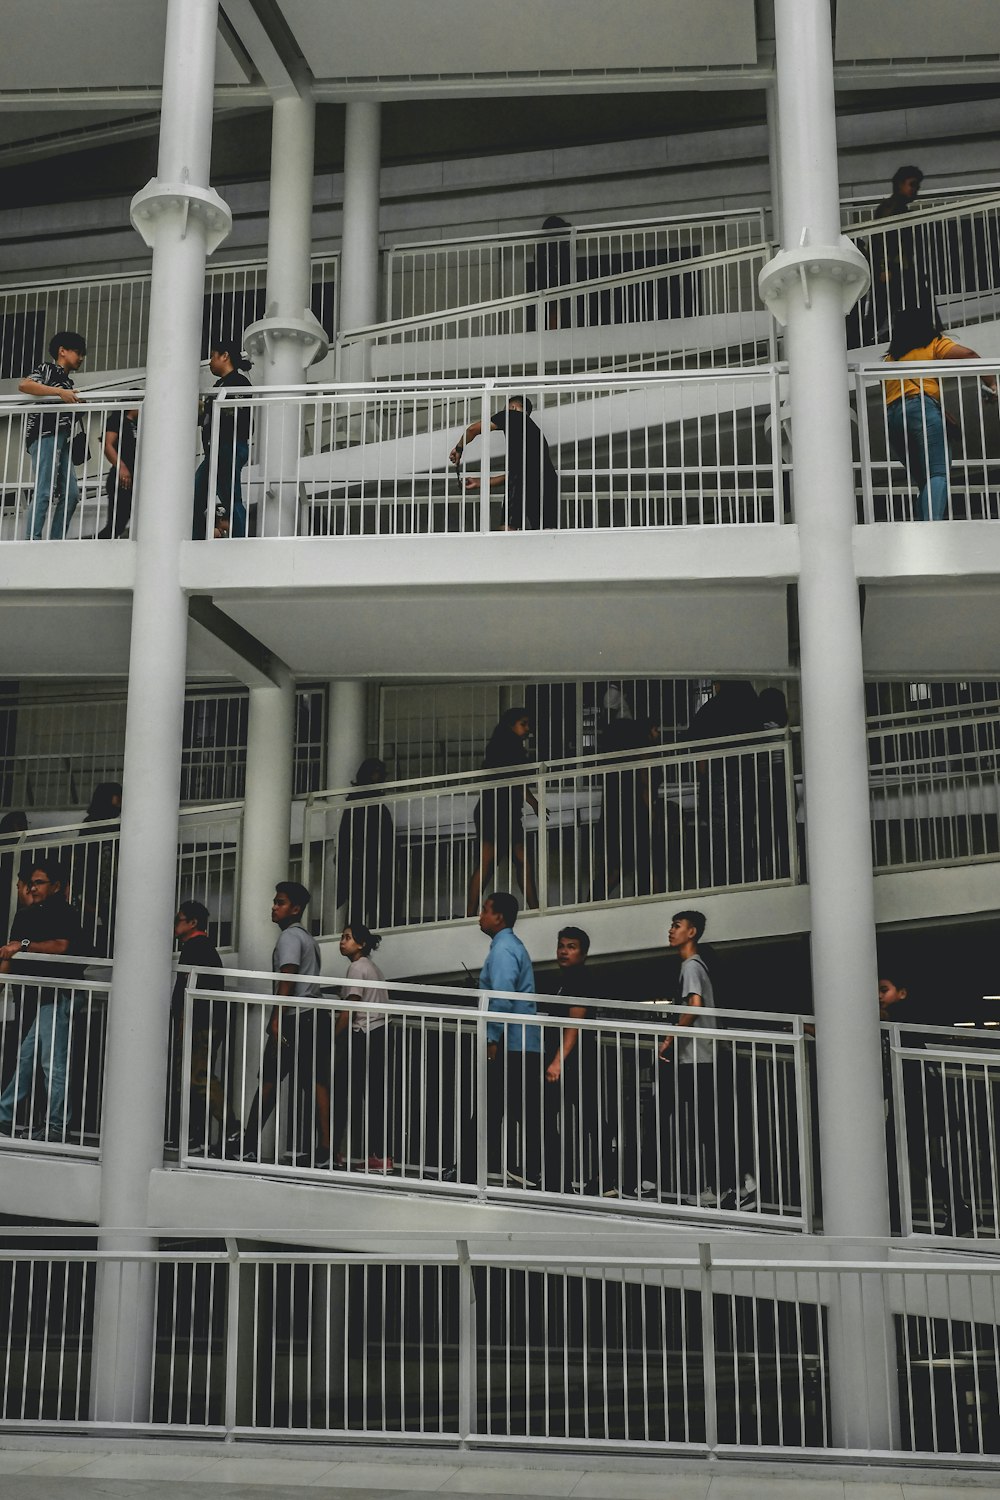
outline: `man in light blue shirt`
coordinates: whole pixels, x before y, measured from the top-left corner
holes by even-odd
[[[489,1142],[499,1148],[502,1140],[505,1148],[503,1162],[490,1161],[491,1171],[500,1166],[509,1185],[538,1187],[541,1174],[542,1037],[541,1026],[490,1021],[487,1028]],[[491,992],[486,1006],[490,1011],[529,1016],[537,1015],[534,975],[528,952],[513,930],[519,909],[517,899],[508,892],[496,892],[484,903],[479,919],[480,928],[491,940],[490,950],[480,972],[480,987]],[[506,1131],[500,1131],[501,1113],[506,1115]]]

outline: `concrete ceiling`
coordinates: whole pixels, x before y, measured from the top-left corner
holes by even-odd
[[[423,74],[550,72],[558,74],[569,70],[729,65],[756,62],[754,0],[669,0],[628,0],[618,7],[599,0],[498,0],[365,0],[363,25],[359,25],[357,0],[281,0],[281,9],[314,75],[319,78],[376,77]]]

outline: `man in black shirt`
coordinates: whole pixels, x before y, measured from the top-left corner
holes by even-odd
[[[507,502],[504,530],[554,529],[559,526],[559,484],[546,439],[531,417],[532,403],[528,397],[511,396],[505,409],[491,416],[490,430],[505,432],[507,456],[506,472],[490,476],[490,488],[506,486]],[[465,446],[482,432],[482,422],[471,423],[450,454],[450,462],[458,466]],[[465,490],[472,493],[480,488],[479,478],[466,478]]]
[[[105,426],[104,452],[110,463],[105,483],[108,507],[106,524],[97,535],[99,539],[120,538],[129,526],[132,510],[137,444],[138,408],[109,412]]]
[[[198,998],[196,993],[191,1005],[191,1053],[188,1085],[190,1093],[189,1154],[205,1155],[209,1134],[209,1118],[218,1121],[221,1141],[238,1126],[231,1109],[227,1113],[224,1089],[214,1070],[215,1060],[227,1030],[226,1002]],[[205,970],[220,970],[223,961],[207,933],[209,913],[203,904],[194,899],[180,903],[175,918],[174,933],[180,944],[179,964]],[[183,1051],[184,995],[192,977],[188,972],[178,972],[171,997],[171,1022],[175,1048],[173,1069],[172,1114],[175,1130],[179,1128],[180,1068]],[[219,989],[223,984],[207,971],[195,977],[195,990]]]
[[[72,991],[51,984],[25,986],[25,995],[30,991],[37,1006],[36,1015],[21,1044],[15,1074],[0,1098],[0,1133],[11,1135],[18,1104],[31,1091],[37,1066],[41,1066],[47,1094],[47,1123],[31,1131],[32,1140],[64,1140],[68,1123],[66,1080],[72,1008]],[[34,865],[28,885],[29,902],[15,913],[8,942],[0,948],[0,973],[35,979],[45,978],[63,985],[78,975],[72,966],[49,962],[35,955],[63,956],[83,951],[78,917],[65,899],[63,869],[56,860],[40,859]]]
[[[556,956],[558,967],[551,999],[539,1002],[539,1012],[560,1020],[560,1025],[548,1024],[543,1029],[544,1073],[543,1089],[544,1153],[544,1188],[548,1191],[569,1192],[575,1179],[587,1193],[599,1194],[614,1177],[614,1133],[601,1117],[600,1056],[600,1032],[570,1024],[593,1015],[590,1007],[581,1002],[596,994],[593,976],[587,965],[591,938],[582,928],[565,927],[558,934]]]
[[[223,399],[220,404],[215,462],[215,481],[216,495],[214,536],[246,537],[247,517],[242,495],[242,471],[248,462],[251,425],[251,413],[249,405],[233,406]],[[203,401],[200,422],[205,457],[195,476],[192,536],[196,541],[205,537],[212,461],[211,455],[214,405],[221,399],[210,392]],[[234,340],[213,342],[210,352],[210,370],[217,377],[214,390],[229,391],[252,387],[244,372],[251,364],[243,359],[239,346]]]

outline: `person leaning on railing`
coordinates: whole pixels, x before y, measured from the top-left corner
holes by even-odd
[[[516,395],[509,398],[506,407],[492,415],[488,430],[504,432],[506,442],[506,471],[490,475],[489,488],[506,487],[506,508],[503,529],[510,531],[525,529],[556,529],[559,525],[559,482],[546,439],[531,416],[533,406],[529,397]],[[465,446],[482,433],[482,422],[474,421],[450,453],[451,464],[459,467]],[[480,490],[480,479],[468,476],[464,486],[467,494]]]
[[[79,487],[72,461],[71,442],[75,419],[71,414],[47,411],[32,411],[28,417],[25,445],[31,460],[35,481],[33,498],[27,519],[26,540],[42,539],[48,509],[52,507],[51,539],[64,539],[79,499]],[[52,337],[49,346],[50,359],[40,364],[18,384],[20,393],[38,398],[55,397],[72,406],[79,401],[71,376],[80,367],[87,353],[86,343],[80,333],[63,330]]]
[[[920,487],[917,502],[917,520],[945,520],[948,506],[950,458],[946,424],[959,425],[943,408],[939,381],[933,378],[903,378],[885,381],[884,394],[888,439],[894,455]],[[899,310],[884,362],[923,362],[980,358],[978,352],[945,336],[930,307],[918,306]],[[996,399],[998,382],[995,375],[984,375],[983,384]]]

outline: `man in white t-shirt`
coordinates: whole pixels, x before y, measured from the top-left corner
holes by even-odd
[[[301,1002],[318,999],[322,988],[310,978],[321,973],[320,947],[301,922],[311,892],[298,882],[286,881],[277,884],[270,917],[280,930],[272,955],[272,971],[281,976],[273,986],[276,1002],[270,1014],[261,1063],[259,1091],[252,1104],[244,1130],[240,1160],[256,1163],[260,1156],[260,1135],[276,1104],[278,1085],[293,1071],[292,1101],[300,1091],[307,1101],[307,1120],[313,1096],[319,1145],[304,1152],[292,1152],[307,1165],[328,1163],[330,1152],[330,1078],[332,1066],[332,1028],[330,1011],[302,1007]],[[294,1145],[297,1123],[293,1104],[289,1105]]]

